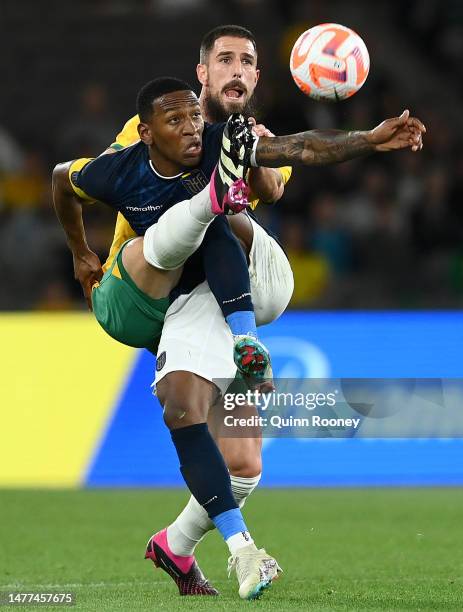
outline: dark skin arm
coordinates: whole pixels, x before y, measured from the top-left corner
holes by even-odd
[[[256,151],[256,160],[259,164],[270,167],[278,167],[286,164],[295,165],[322,165],[341,162],[375,152],[383,152],[411,148],[414,152],[422,149],[422,134],[426,133],[426,129],[419,119],[409,117],[409,112],[405,110],[400,117],[388,119],[372,130],[364,131],[347,132],[338,130],[314,130],[281,137],[261,137],[258,143]]]
[[[103,274],[101,263],[98,257],[88,246],[85,233],[82,214],[82,202],[76,195],[70,183],[68,173],[71,162],[58,164],[54,169],[52,180],[53,202],[56,214],[65,232],[68,244],[73,256],[74,272],[75,277],[82,286],[88,307],[92,311],[91,294],[91,289],[94,283],[100,280]]]

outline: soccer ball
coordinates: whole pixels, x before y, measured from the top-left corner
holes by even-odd
[[[292,49],[290,61],[290,70],[295,82],[302,92],[314,99],[335,100],[342,100],[351,96],[359,90],[365,82],[368,75],[370,63],[367,47],[359,35],[349,28],[341,25],[328,23],[316,26],[302,33]]]

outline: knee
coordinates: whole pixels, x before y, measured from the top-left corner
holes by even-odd
[[[165,423],[169,430],[172,430],[205,422],[204,414],[200,407],[191,402],[185,403],[179,403],[172,399],[166,402],[163,406],[163,418]]]
[[[210,402],[207,391],[196,385],[190,378],[179,375],[181,373],[170,373],[157,384],[157,396],[163,408],[163,415],[164,421],[169,430],[185,427],[196,424],[206,422]]]
[[[174,391],[165,393],[160,402],[163,407],[163,418],[166,425],[170,430],[206,422],[206,418],[207,412],[202,404],[194,398],[184,398]]]
[[[253,478],[261,474],[262,470],[261,443],[261,438],[243,438],[239,439],[233,439],[234,444],[229,445],[224,454],[224,458],[230,473],[234,476],[246,478]]]

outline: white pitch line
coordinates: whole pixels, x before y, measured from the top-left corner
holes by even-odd
[[[20,589],[24,591],[33,588],[54,589],[56,590],[68,588],[99,588],[145,586],[162,585],[171,586],[170,582],[166,580],[158,581],[157,579],[145,582],[140,582],[136,581],[130,582],[112,582],[78,583],[51,584],[39,583],[29,584],[20,583],[0,584],[0,589]],[[369,584],[378,582],[383,583],[398,584],[411,582],[415,583],[428,582],[428,578],[410,577],[402,577],[398,579],[392,578],[362,579],[357,579],[354,581],[343,578],[345,582],[353,583],[356,585]],[[460,584],[462,578],[456,577],[451,579],[447,578],[435,578],[435,581],[449,583]],[[312,579],[293,579],[289,581],[294,584],[299,583],[313,583]],[[227,584],[230,580],[224,579],[222,580],[213,580],[214,584]],[[323,587],[330,588],[328,583]]]
[[[76,588],[96,588],[119,587],[163,585],[161,584],[170,585],[170,581],[157,581],[144,582],[118,582],[80,583],[50,584],[44,584],[40,583],[30,584],[15,583],[7,584],[0,584],[0,589],[19,589],[44,588],[53,589]],[[214,580],[214,583],[218,583],[223,584],[227,583],[227,580]]]

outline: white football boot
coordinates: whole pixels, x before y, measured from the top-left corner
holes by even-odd
[[[230,557],[228,563],[228,574],[235,568],[239,586],[239,596],[243,599],[252,600],[259,599],[265,589],[269,588],[273,580],[277,578],[282,571],[276,560],[266,553],[265,549],[257,549],[254,543],[249,545],[238,550],[235,555]]]

